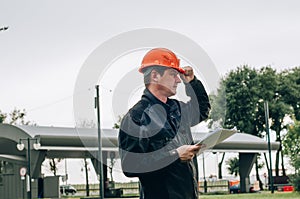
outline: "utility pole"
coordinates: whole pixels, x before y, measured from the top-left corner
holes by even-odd
[[[96,101],[95,105],[97,109],[97,118],[98,136],[98,151],[97,156],[98,164],[99,182],[99,199],[103,199],[104,197],[104,191],[103,180],[103,176],[102,153],[102,147],[101,132],[100,115],[99,92],[99,85],[96,85]]]
[[[269,159],[270,163],[268,164],[270,165],[269,170],[269,176],[271,192],[273,195],[274,191],[273,181],[272,170],[272,164],[271,147],[270,140],[269,123],[269,110],[268,101],[266,100],[264,100],[265,117],[266,123],[266,132],[268,140],[268,145]]]

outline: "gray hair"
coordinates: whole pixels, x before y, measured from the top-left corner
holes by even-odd
[[[150,84],[151,76],[151,72],[154,70],[160,74],[161,76],[165,73],[163,72],[168,68],[163,66],[158,66],[154,65],[156,66],[152,66],[145,68],[143,71],[144,79],[144,83],[147,87],[148,84]]]

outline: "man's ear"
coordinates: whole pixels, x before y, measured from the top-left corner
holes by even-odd
[[[160,75],[157,71],[153,70],[152,69],[151,75],[151,79],[155,82],[157,82],[159,77],[160,77]]]

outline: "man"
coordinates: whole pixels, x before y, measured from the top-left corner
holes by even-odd
[[[208,96],[202,84],[195,76],[191,67],[185,67],[185,70],[179,66],[179,60],[173,52],[164,48],[156,48],[149,51],[144,57],[139,71],[144,75],[145,90],[141,100],[134,105],[124,117],[121,123],[119,134],[119,149],[123,171],[126,176],[131,177],[138,177],[142,186],[145,199],[194,199],[198,198],[198,184],[197,163],[195,155],[200,150],[201,146],[194,145],[190,129],[190,127],[199,123],[207,118],[210,107]],[[176,94],[177,85],[183,81],[184,82],[187,95],[191,98],[189,102],[185,103],[174,99],[168,98]]]

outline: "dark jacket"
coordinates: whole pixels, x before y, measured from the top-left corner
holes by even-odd
[[[131,177],[139,177],[144,193],[145,199],[193,199],[197,198],[198,191],[197,186],[198,178],[196,157],[193,161],[181,162],[175,149],[183,145],[188,145],[193,143],[190,127],[199,123],[207,118],[210,107],[208,96],[201,82],[196,78],[186,85],[186,94],[192,98],[186,103],[178,101],[174,99],[168,99],[166,103],[161,102],[146,88],[140,101],[132,107],[124,117],[121,124],[119,134],[119,149],[123,171],[126,176]]]

